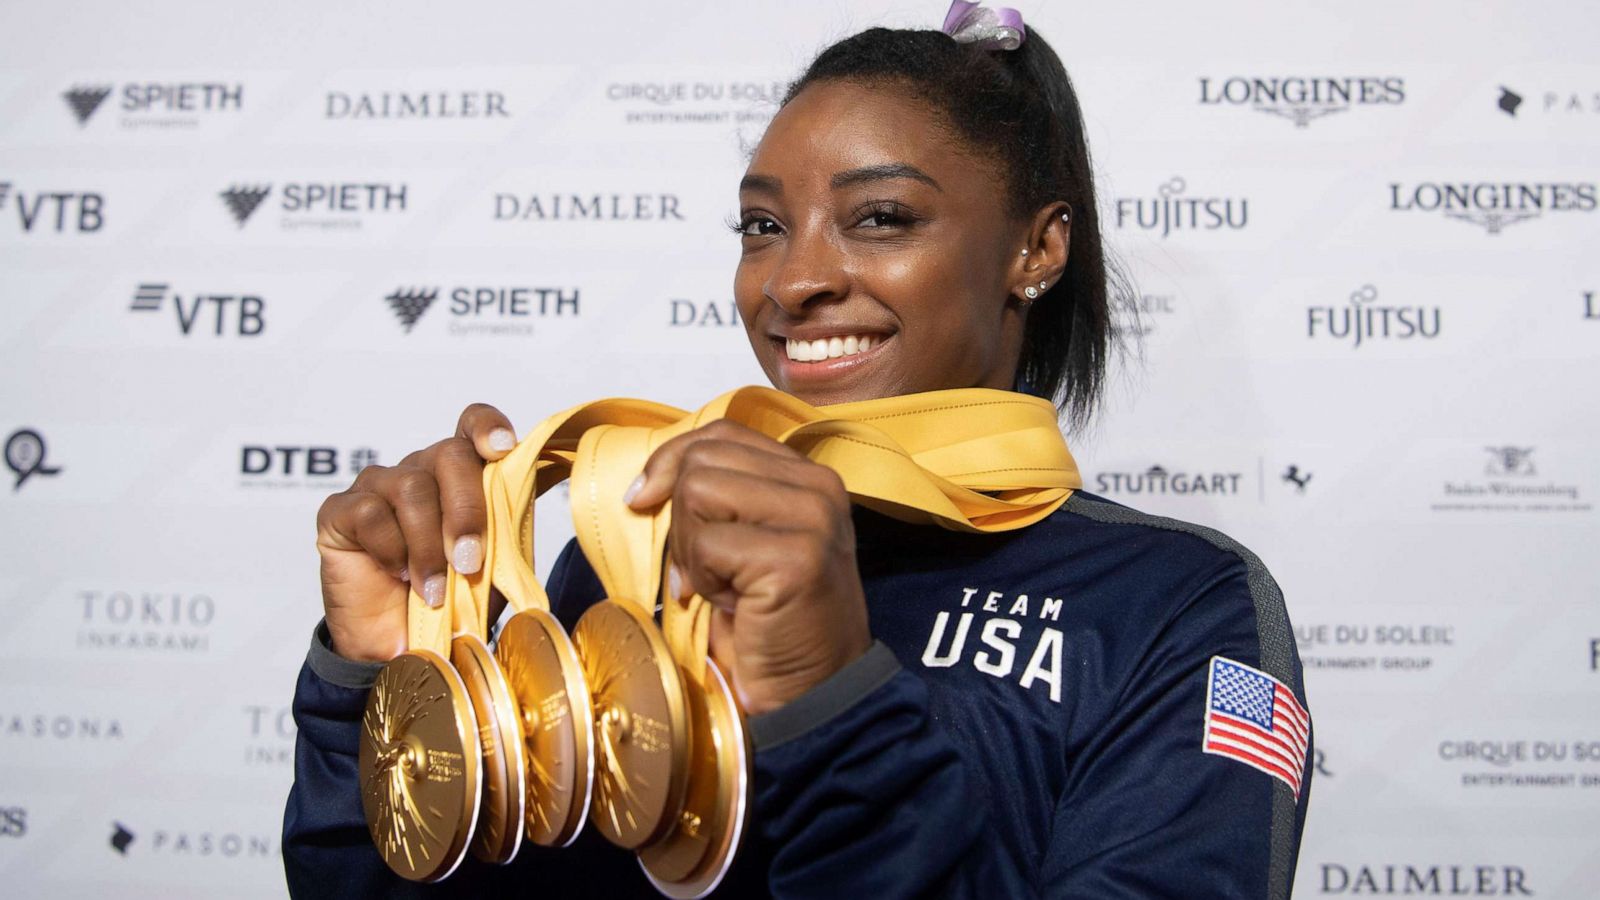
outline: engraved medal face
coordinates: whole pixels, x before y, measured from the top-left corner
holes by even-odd
[[[689,709],[695,750],[684,807],[675,825],[662,839],[639,850],[639,863],[652,884],[662,893],[672,898],[701,898],[715,889],[729,870],[741,843],[749,807],[749,750],[743,722],[729,687],[717,666],[708,659],[702,685],[688,684]]]
[[[522,842],[524,814],[525,770],[521,753],[522,735],[516,708],[504,677],[486,645],[476,636],[464,634],[454,637],[451,646],[451,662],[462,678],[472,705],[482,751],[483,797],[475,835],[469,848],[475,857],[498,864],[508,863],[514,858]]]
[[[592,734],[593,716],[587,687],[576,651],[558,621],[546,611],[528,608],[511,617],[497,639],[496,655],[513,693],[521,722],[521,751],[527,771],[525,813],[527,838],[543,846],[565,846],[575,839],[588,815],[594,767]]]
[[[428,651],[409,651],[385,665],[369,695],[359,747],[359,771],[363,807],[373,841],[387,865],[399,875],[415,881],[436,881],[449,875],[464,858],[478,819],[481,787],[481,752],[470,701],[460,677],[441,656]]]
[[[590,608],[578,623],[573,635],[593,700],[596,768],[594,824],[608,840],[627,849],[634,849],[659,838],[676,820],[684,795],[691,740],[683,685],[665,642],[653,621],[633,605],[607,600]]]

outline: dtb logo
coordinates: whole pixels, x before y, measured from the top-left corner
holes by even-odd
[[[277,445],[270,446],[244,445],[241,450],[240,473],[247,476],[326,477],[340,474],[339,453],[335,447],[321,446]],[[368,466],[377,465],[377,452],[369,448],[363,447],[350,451],[347,470],[353,475]]]
[[[104,196],[97,192],[52,190],[24,191],[8,181],[0,181],[0,216],[8,207],[14,207],[22,232],[91,233],[100,231],[104,224]]]
[[[135,292],[129,310],[135,314],[158,313],[168,304],[172,308],[180,334],[187,337],[197,333],[215,336],[257,337],[265,330],[264,302],[260,296],[237,294],[194,294],[187,297],[170,290],[167,283],[140,283]]]

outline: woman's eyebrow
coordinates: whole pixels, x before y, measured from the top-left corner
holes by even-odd
[[[752,191],[776,194],[782,194],[782,181],[776,177],[757,174],[747,174],[741,179],[739,187],[740,192]]]
[[[838,189],[874,181],[901,178],[907,178],[922,182],[942,192],[942,188],[936,180],[918,168],[906,163],[891,163],[857,168],[837,173],[830,180],[831,188]]]

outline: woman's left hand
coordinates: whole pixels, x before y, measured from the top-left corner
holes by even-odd
[[[669,441],[656,450],[645,466],[643,481],[628,503],[636,511],[651,508],[670,498],[674,503],[668,551],[681,580],[681,593],[697,592],[713,604],[712,655],[733,677],[734,689],[748,715],[758,715],[781,707],[864,654],[871,644],[864,594],[857,566],[850,500],[838,475],[779,442],[737,423],[720,420]]]

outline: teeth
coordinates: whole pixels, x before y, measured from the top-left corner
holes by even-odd
[[[852,335],[809,341],[805,340],[787,339],[786,350],[789,359],[798,362],[816,362],[848,356],[867,351],[874,345],[874,339],[869,335]]]

